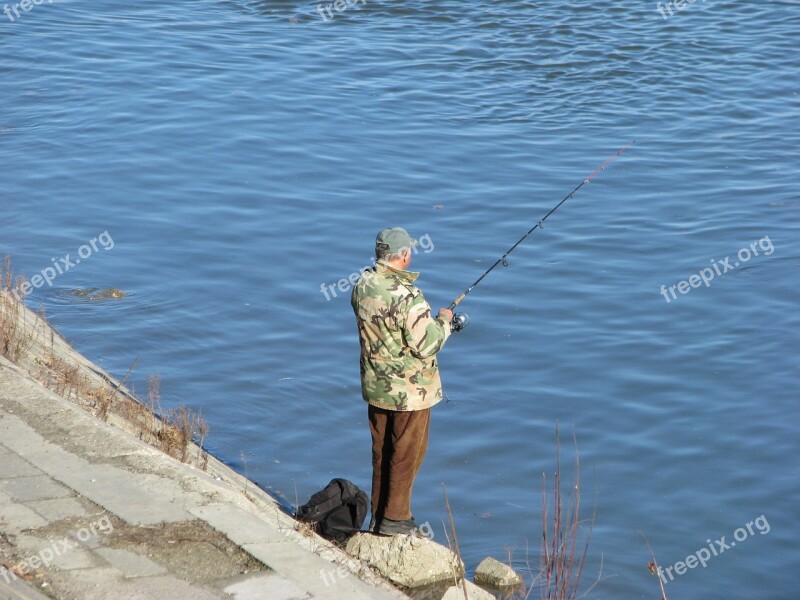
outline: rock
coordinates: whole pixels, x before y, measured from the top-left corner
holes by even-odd
[[[448,549],[428,539],[405,535],[397,535],[390,537],[378,536],[362,532],[354,535],[348,542],[346,548],[348,554],[364,561],[379,571],[387,578],[399,585],[411,588],[418,587],[442,581],[452,580],[455,573],[463,572],[463,563]]]
[[[467,581],[466,583],[467,591],[467,600],[495,600],[495,596],[471,582]],[[460,584],[457,586],[453,585],[447,589],[441,600],[464,600],[464,592]]]
[[[523,584],[521,576],[515,572],[512,568],[490,557],[486,557],[477,567],[474,574],[474,579],[476,583],[483,585],[487,585],[498,588],[513,587]]]
[[[91,288],[81,288],[70,291],[73,295],[91,301],[99,301],[111,299],[120,299],[126,297],[127,295],[124,291],[114,288],[103,289]]]

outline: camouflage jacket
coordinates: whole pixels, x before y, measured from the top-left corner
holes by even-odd
[[[363,399],[373,406],[390,410],[409,411],[429,408],[442,400],[442,389],[436,355],[442,348],[451,333],[450,326],[445,319],[431,317],[431,310],[422,293],[414,284],[419,274],[393,268],[380,259],[374,268],[363,273],[352,293],[351,303],[356,316],[361,346],[360,370]]]

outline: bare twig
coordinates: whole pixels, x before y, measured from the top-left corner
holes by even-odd
[[[662,596],[661,600],[667,600],[664,583],[661,577],[661,569],[657,562],[654,552],[651,545],[645,535],[640,531],[639,533],[645,542],[652,560],[650,564],[648,565],[651,575],[655,575],[658,579]]]
[[[574,492],[572,505],[565,510],[561,487],[560,444],[560,432],[557,424],[556,429],[556,467],[554,475],[552,517],[548,513],[548,495],[546,474],[542,474],[542,551],[540,559],[540,572],[538,576],[540,596],[543,600],[575,600],[578,596],[579,586],[594,522],[593,514],[583,547],[579,550],[578,532],[582,523],[580,519],[580,463],[576,439],[573,433],[575,448],[575,477],[573,487]]]
[[[469,598],[466,583],[466,579],[464,571],[463,562],[461,555],[453,516],[446,490],[445,484],[442,483],[445,505],[449,521],[451,534],[453,539],[453,550],[457,559],[457,564],[458,574],[460,578],[465,600]]]
[[[140,358],[140,355],[137,355],[133,361],[127,372],[125,376],[114,389],[114,396],[126,382],[133,371]]]

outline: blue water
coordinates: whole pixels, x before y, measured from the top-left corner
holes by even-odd
[[[365,407],[359,395],[357,334],[346,293],[327,301],[320,289],[369,264],[376,231],[394,224],[431,238],[435,250],[414,257],[422,288],[434,307],[445,306],[565,194],[631,138],[638,141],[561,209],[461,304],[473,321],[440,355],[447,401],[434,411],[429,452],[415,488],[414,512],[444,543],[442,487],[446,484],[465,561],[471,570],[487,554],[537,569],[541,531],[541,476],[554,470],[556,422],[561,426],[564,477],[571,476],[573,431],[581,459],[583,518],[597,511],[581,588],[585,589],[603,572],[592,598],[659,598],[642,532],[665,568],[763,515],[766,527],[667,584],[668,598],[800,598],[798,339],[800,97],[798,93],[800,3],[696,1],[664,20],[654,2],[568,3],[367,0],[324,22],[312,2],[215,1],[118,3],[78,0],[35,5],[12,21],[0,13],[0,253],[12,253],[17,269],[30,277],[105,232],[114,240],[30,296],[78,349],[120,377],[140,355],[131,383],[144,396],[149,372],[161,375],[164,404],[200,407],[213,429],[208,439],[212,452],[294,504],[339,475],[369,488],[370,456]],[[760,254],[673,299],[668,289],[752,244]],[[129,297],[117,302],[76,302],[70,289],[120,287]]]

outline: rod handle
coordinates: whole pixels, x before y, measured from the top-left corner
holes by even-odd
[[[466,296],[466,293],[462,293],[448,308],[448,310],[454,310]]]

